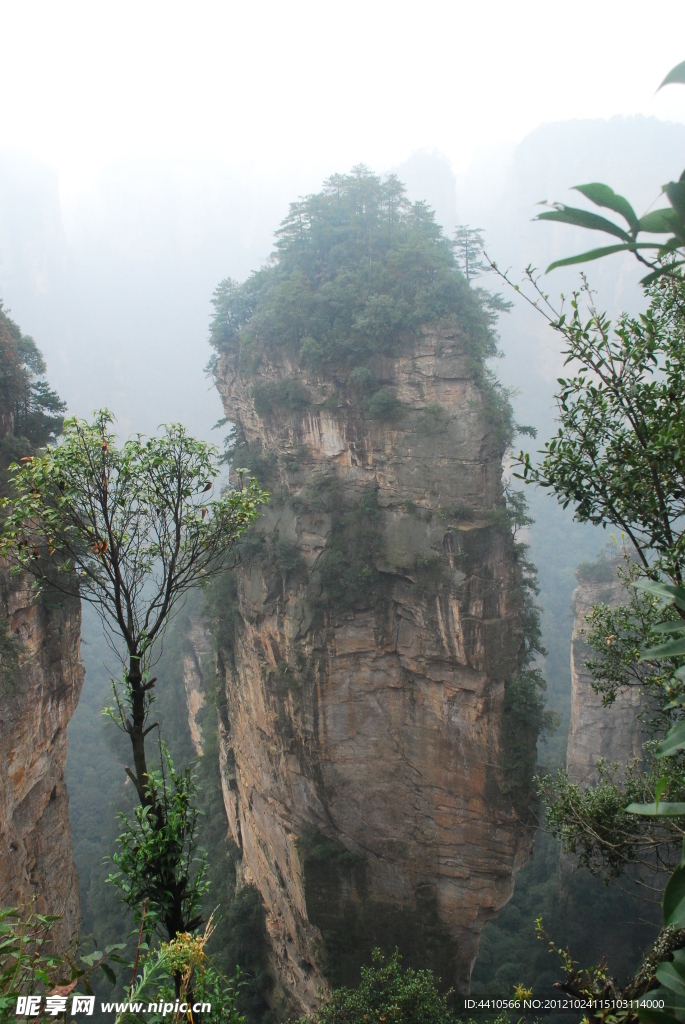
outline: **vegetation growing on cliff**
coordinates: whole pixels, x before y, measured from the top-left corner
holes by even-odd
[[[542,672],[535,664],[538,657],[547,653],[542,643],[540,612],[535,600],[539,592],[536,568],[528,557],[529,545],[518,538],[519,531],[533,523],[523,492],[507,488],[505,492],[506,505],[494,511],[490,519],[494,525],[513,536],[515,557],[518,569],[521,601],[521,640],[518,659],[518,671],[505,684],[504,712],[501,729],[502,760],[500,765],[502,776],[499,784],[503,793],[507,794],[521,819],[530,823],[535,819],[539,802],[534,783],[537,760],[537,742],[544,739],[554,731],[558,724],[557,716],[545,708],[544,694],[546,682]]]
[[[431,971],[418,971],[402,967],[402,958],[396,950],[388,959],[377,949],[373,951],[371,965],[361,969],[361,981],[356,988],[337,988],[329,999],[323,998],[313,1018],[301,1018],[299,1024],[358,1024],[374,1021],[387,1021],[396,1024],[451,1024],[457,1019],[449,1004],[449,995],[441,994]]]
[[[398,413],[396,396],[376,382],[371,366],[375,356],[397,356],[424,325],[457,321],[480,383],[492,392],[493,407],[506,407],[501,436],[511,436],[509,404],[484,363],[497,354],[496,318],[509,304],[481,289],[473,289],[463,275],[452,242],[445,237],[425,202],[409,203],[404,187],[394,174],[382,179],[360,165],[347,175],[333,174],[320,192],[293,203],[276,236],[276,249],[269,263],[241,284],[226,278],[215,291],[211,341],[218,354],[237,351],[243,372],[256,372],[263,354],[280,348],[315,372],[324,372],[365,403],[372,417],[388,420]],[[307,403],[307,396],[294,380],[255,385],[256,410],[262,415],[275,405],[296,409]]]
[[[131,816],[121,815],[123,827],[113,859],[117,869],[111,877],[140,925],[140,937],[149,942],[155,933],[180,941],[205,923],[199,908],[206,893],[205,857],[197,852],[199,819],[192,768],[176,772],[167,749],[159,738],[160,764],[156,767],[146,746],[146,737],[160,726],[158,721],[148,724],[156,678],[149,677],[152,649],[162,639],[171,616],[185,595],[195,586],[222,573],[233,544],[257,517],[259,505],[267,498],[254,481],[213,499],[209,493],[219,472],[218,454],[212,446],[192,439],[180,424],[167,427],[161,437],[145,441],[139,436],[119,446],[111,429],[112,415],[103,410],[93,422],[68,420],[62,441],[12,467],[14,497],[2,499],[6,514],[0,548],[16,572],[26,571],[40,584],[87,601],[98,611],[113,652],[123,664],[123,681],[112,684],[115,706],[104,710],[130,740],[133,766],[124,769],[134,785],[139,805]],[[186,976],[180,966],[173,971],[176,998],[185,992],[192,1003],[193,984],[203,984],[200,961]]]
[[[32,337],[22,334],[20,329],[4,310],[0,299],[0,462],[3,474],[10,462],[33,451],[54,439],[61,433],[65,404],[45,380],[46,365]]]
[[[530,267],[525,272],[534,294],[525,296],[563,338],[566,363],[573,365],[572,376],[559,380],[557,436],[545,445],[537,466],[522,452],[517,461],[525,479],[550,488],[564,508],[573,503],[578,520],[619,527],[632,546],[637,565],[625,569],[622,579],[632,597],[628,605],[614,610],[596,606],[589,618],[588,638],[597,656],[589,663],[594,688],[609,706],[623,687],[638,686],[643,698],[641,716],[651,732],[643,762],[630,765],[620,783],[614,779],[618,769],[598,764],[599,781],[589,788],[570,785],[564,777],[543,780],[542,791],[552,801],[548,816],[554,831],[583,864],[614,879],[650,853],[654,872],[674,839],[681,836],[685,805],[682,801],[685,687],[685,641],[664,638],[685,631],[683,503],[683,458],[681,402],[684,376],[685,284],[682,277],[685,171],[680,181],[663,187],[672,209],[658,210],[639,220],[627,200],[602,183],[577,187],[594,205],[612,210],[628,222],[629,232],[597,214],[557,204],[541,218],[609,232],[622,243],[557,262],[550,267],[578,263],[628,249],[652,271],[642,281],[650,306],[639,318],[622,316],[613,332],[607,315],[598,311],[586,280],[572,299],[570,316],[552,306]],[[567,951],[558,951],[565,977],[557,986],[574,997],[634,998],[650,990],[665,1000],[666,1012],[656,1016],[671,1022],[681,1019],[683,984],[683,859],[673,872],[663,895],[664,926],[636,975],[622,990],[603,964],[582,971]],[[641,232],[671,235],[665,243],[640,243],[637,238]],[[685,61],[664,80],[685,83]],[[660,888],[658,876],[650,874],[649,888]],[[626,1021],[637,1021],[635,1010],[626,1010]],[[653,740],[671,724],[670,729],[657,745]],[[582,298],[587,299],[587,314],[581,312]],[[654,253],[648,262],[640,250]],[[653,1019],[649,1010],[640,1019]]]
[[[192,652],[186,635],[192,618],[201,616],[204,597],[201,592],[192,592],[184,609],[171,623],[156,671],[165,681],[155,705],[155,717],[177,764],[194,763],[198,783],[199,839],[207,854],[206,880],[211,884],[199,911],[206,920],[213,911],[215,928],[206,948],[218,970],[229,979],[239,965],[242,975],[236,1001],[248,1024],[271,1024],[272,1019],[264,997],[273,983],[266,970],[266,938],[263,906],[257,889],[249,885],[236,892],[236,867],[240,855],[227,837],[227,819],[222,796],[219,763],[217,715],[221,713],[222,690],[214,678],[211,664],[203,667],[206,706],[197,714],[203,737],[203,757],[197,758],[190,736],[184,678],[184,659]],[[69,727],[70,743],[66,779],[69,792],[74,855],[79,873],[84,931],[96,937],[98,948],[129,936],[134,918],[118,898],[117,890],[105,881],[112,869],[111,858],[118,832],[116,810],[132,811],[134,803],[131,784],[125,786],[118,772],[111,772],[113,758],[121,766],[127,759],[126,737],[110,728],[100,712],[111,691],[108,651],[93,609],[84,608],[84,661],[88,683]],[[100,999],[124,998],[121,985],[113,992],[104,979],[95,985]],[[230,588],[231,572],[217,578],[209,589],[217,588],[223,596]]]
[[[373,563],[380,544],[380,514],[376,491],[371,488],[367,489],[357,501],[347,508],[343,505],[336,486],[328,496],[328,507],[332,516],[332,525],[315,583],[320,586],[322,602],[332,610],[339,612],[370,607],[377,601],[382,591],[382,580]]]
[[[657,867],[672,865],[678,860],[684,831],[682,818],[665,818],[657,822],[625,812],[627,803],[650,802],[661,780],[664,801],[682,801],[685,796],[685,758],[680,750],[664,760],[655,757],[658,739],[668,731],[683,704],[680,680],[675,677],[681,659],[674,657],[652,662],[640,662],[641,648],[658,646],[666,636],[658,627],[666,618],[675,629],[682,621],[673,608],[665,609],[658,598],[640,589],[640,567],[626,557],[624,565],[618,568],[618,576],[626,591],[626,602],[615,609],[603,604],[593,607],[583,630],[589,656],[584,664],[594,689],[609,712],[619,692],[636,688],[643,696],[637,711],[643,742],[642,759],[623,768],[605,763],[598,766],[599,781],[592,788],[571,783],[564,771],[540,779],[541,791],[549,804],[548,825],[569,852],[594,874],[615,878],[638,866],[650,875]]]
[[[638,686],[645,699],[643,722],[646,731],[643,762],[624,774],[605,765],[595,787],[572,786],[563,774],[541,780],[541,791],[550,804],[548,820],[555,833],[586,867],[616,878],[630,865],[673,863],[679,852],[681,829],[676,821],[664,825],[625,812],[630,800],[650,800],[659,778],[665,779],[665,800],[680,800],[685,784],[680,752],[658,766],[654,760],[654,744],[682,714],[684,681],[671,677],[679,662],[663,665],[639,664],[640,650],[654,646],[666,630],[660,596],[642,594],[639,589],[645,576],[680,584],[684,572],[683,483],[685,476],[682,417],[678,413],[685,377],[685,283],[677,270],[660,275],[644,288],[649,308],[638,317],[621,316],[615,328],[596,306],[587,282],[573,298],[570,317],[554,311],[546,298],[548,320],[565,341],[564,353],[573,370],[558,382],[559,429],[556,436],[543,446],[538,464],[521,452],[516,461],[522,478],[550,489],[564,506],[573,504],[577,519],[620,529],[637,560],[622,573],[630,601],[619,609],[596,608],[588,622],[587,639],[594,653],[589,665],[594,687],[609,707],[621,689]]]
[[[211,330],[212,344],[220,351],[237,346],[248,363],[264,347],[285,348],[314,368],[333,367],[349,371],[376,354],[397,355],[405,335],[440,320],[456,317],[464,329],[474,355],[480,360],[496,354],[496,341],[492,330],[494,310],[502,307],[493,299],[487,307],[477,301],[459,270],[452,248],[425,202],[409,203],[404,187],[394,174],[383,180],[361,165],[347,175],[335,174],[325,182],[323,191],[293,203],[276,236],[276,251],[269,265],[254,273],[242,286],[228,278],[218,286],[214,299],[215,313]]]

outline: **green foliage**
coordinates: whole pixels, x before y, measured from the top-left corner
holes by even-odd
[[[397,951],[387,960],[377,948],[373,953],[371,966],[362,968],[360,985],[356,989],[341,988],[334,991],[329,1001],[322,1000],[313,1018],[314,1024],[364,1024],[369,1022],[386,1021],[390,1024],[448,1024],[456,1019],[448,1003],[449,996],[440,994],[431,971],[402,970],[401,957]],[[305,1024],[305,1017],[299,1023]]]
[[[591,561],[584,561],[579,563],[576,569],[576,577],[580,583],[609,583],[615,580],[616,576],[616,563],[614,559],[607,557],[607,553],[603,551],[599,554],[597,558]]]
[[[577,520],[616,527],[631,540],[644,567],[650,566],[655,555],[660,569],[676,582],[681,577],[685,538],[682,532],[685,486],[685,424],[682,417],[673,417],[673,409],[685,387],[685,320],[682,315],[685,281],[678,275],[662,279],[648,288],[649,309],[637,319],[623,314],[613,332],[606,316],[591,305],[588,319],[582,319],[578,293],[574,296],[570,321],[563,314],[552,324],[564,336],[566,361],[579,368],[571,377],[560,378],[557,396],[560,425],[556,436],[542,448],[540,465],[534,466],[529,455],[521,453],[516,460],[524,479],[552,489],[562,506],[573,504]],[[583,292],[592,300],[586,285]]]
[[[375,378],[371,369],[365,366],[358,366],[353,369],[350,374],[348,380],[348,385],[352,391],[359,395],[364,395],[373,390],[375,385]]]
[[[19,656],[23,648],[21,640],[10,632],[9,619],[4,618],[0,620],[0,694],[5,696],[15,694],[19,689],[18,671],[19,667]]]
[[[654,801],[657,787],[662,782],[661,796],[669,802],[685,800],[685,756],[676,750],[667,760],[658,760],[658,742],[680,716],[685,694],[685,681],[677,677],[679,659],[640,661],[641,649],[664,636],[659,625],[664,618],[664,607],[659,597],[642,589],[639,566],[626,560],[624,567],[603,558],[596,571],[590,566],[585,571],[588,577],[604,579],[610,564],[626,589],[629,602],[613,609],[604,603],[593,607],[582,633],[592,655],[584,662],[595,692],[601,696],[605,706],[610,707],[620,692],[637,688],[643,696],[641,706],[635,710],[643,732],[643,758],[620,771],[617,764],[598,763],[598,781],[593,786],[572,784],[564,771],[539,779],[540,792],[548,803],[547,825],[568,851],[593,873],[617,879],[628,867],[638,865],[652,870],[660,865],[672,866],[684,832],[677,819],[665,818],[656,827],[653,821],[626,812],[626,804]],[[677,628],[683,620],[669,617],[670,628]]]
[[[367,608],[377,600],[382,586],[380,575],[374,565],[374,558],[380,546],[380,511],[378,507],[376,490],[370,488],[365,491],[360,500],[347,508],[340,508],[337,491],[330,495],[330,510],[333,515],[333,521],[324,552],[320,561],[319,580],[322,604],[338,611]]]
[[[306,567],[300,551],[299,547],[295,544],[279,539],[274,542],[273,547],[273,560],[276,567],[281,574],[285,579],[291,578],[299,574],[303,574]]]
[[[552,711],[546,711],[544,699],[545,681],[539,671],[529,669],[518,672],[511,680],[506,682],[501,733],[502,759],[501,763],[502,773],[501,792],[510,796],[520,817],[529,819],[536,814],[538,803],[532,783],[537,762],[536,740],[554,731],[559,721]]]
[[[32,449],[43,446],[54,440],[61,432],[65,404],[49,386],[44,377],[46,369],[43,358],[32,338],[21,334],[19,327],[6,314],[0,299],[0,417],[3,421],[2,444],[5,453],[29,454],[24,448]]]
[[[597,963],[605,956],[609,959],[615,976],[624,982],[637,970],[645,950],[658,930],[656,909],[634,900],[620,886],[609,886],[583,869],[570,870],[560,859],[561,846],[547,831],[537,832],[532,859],[517,874],[514,895],[494,920],[487,923],[482,933],[479,953],[471,979],[472,994],[511,993],[518,983],[532,989],[534,997],[554,997],[554,984],[559,981],[558,964],[536,932],[536,921],[553,922],[556,942],[581,953],[586,962]],[[566,1015],[558,1015],[559,1024],[567,1019]]]
[[[266,381],[262,383],[257,383],[253,386],[252,393],[255,409],[260,416],[266,416],[275,408],[298,410],[308,405],[308,397],[304,389],[297,381],[286,379],[279,381]]]
[[[394,420],[398,416],[401,406],[399,401],[393,392],[386,388],[381,388],[372,395],[368,401],[368,407],[370,415],[375,419],[383,421],[389,421]]]
[[[532,666],[538,654],[546,654],[542,641],[540,625],[540,610],[534,601],[539,589],[536,568],[527,557],[528,545],[515,539],[519,530],[532,524],[524,494],[507,488],[505,492],[505,506],[492,514],[491,525],[514,537],[514,552],[518,568],[521,603],[521,641],[518,657],[518,668],[514,675],[505,682],[505,694],[500,734],[501,756],[501,792],[508,795],[521,818],[530,821],[537,813],[538,802],[533,783],[537,759],[537,741],[553,733],[558,725],[558,717],[554,712],[545,710],[544,693],[547,684],[540,670]]]
[[[120,882],[126,903],[138,907],[146,899],[172,939],[179,929],[196,927],[202,920],[194,917],[202,882],[193,878],[190,857],[195,837],[196,811],[191,805],[193,790],[188,772],[175,774],[165,752],[161,756],[161,777],[148,768],[145,739],[157,723],[147,725],[156,680],[147,671],[152,647],[163,635],[170,616],[189,589],[223,572],[233,545],[255,519],[266,496],[254,478],[245,486],[223,493],[216,499],[210,495],[221,468],[216,448],[191,438],[179,424],[167,426],[161,437],[145,440],[139,435],[118,447],[109,411],[96,413],[94,422],[67,420],[62,443],[12,467],[15,498],[2,500],[6,514],[0,548],[17,571],[28,570],[37,580],[93,603],[125,668],[122,686],[113,683],[115,706],[105,711],[130,739],[135,770],[126,767],[142,805],[120,838]],[[167,788],[165,770],[170,771],[173,794]]]
[[[237,980],[226,979],[214,966],[209,956],[206,962],[196,976],[193,993],[196,1002],[211,1005],[211,1011],[202,1013],[203,1024],[245,1024],[245,1015],[241,1013],[239,1004],[241,977],[238,973]]]
[[[123,813],[118,814],[123,829],[117,840],[120,850],[111,857],[118,870],[109,876],[109,880],[119,888],[123,900],[133,911],[137,922],[141,917],[141,908],[145,908],[145,930],[150,936],[155,927],[174,937],[177,933],[192,931],[203,919],[196,913],[208,888],[206,881],[206,853],[198,849],[198,815],[195,780],[190,766],[181,772],[176,772],[170,755],[162,743],[162,770],[148,769],[146,786],[150,799],[146,805],[136,807],[131,818]]]
[[[629,865],[640,864],[653,868],[669,861],[669,845],[683,836],[683,828],[675,821],[669,823],[669,828],[655,829],[652,822],[626,812],[626,805],[652,800],[661,774],[653,764],[645,769],[636,761],[621,770],[618,764],[597,763],[598,780],[593,786],[583,786],[570,782],[566,772],[560,770],[556,776],[543,776],[538,780],[541,795],[548,804],[547,823],[551,831],[563,844],[564,850],[577,856],[579,865],[588,868],[591,873],[613,879],[621,877]],[[685,779],[677,776],[670,779],[668,797],[685,798]]]
[[[133,924],[131,912],[119,901],[117,887],[105,883],[112,864],[108,861],[120,830],[115,828],[118,808],[133,816],[135,795],[112,765],[125,763],[127,738],[108,726],[100,711],[111,686],[106,667],[109,655],[93,608],[84,607],[83,653],[87,682],[70,726],[70,740],[66,777],[75,860],[79,877],[84,929],[97,937],[98,948],[128,934]],[[214,676],[212,653],[201,666],[207,704],[197,715],[203,738],[203,756],[196,762],[199,843],[207,851],[206,881],[211,884],[198,911],[206,921],[214,913],[214,929],[205,948],[218,972],[230,979],[239,965],[241,974],[236,1006],[250,1024],[272,1024],[265,996],[273,982],[267,971],[267,945],[264,908],[258,892],[251,886],[236,892],[236,862],[240,854],[227,838],[227,823],[221,787],[218,742],[218,715],[225,715],[225,692]],[[161,657],[154,670],[164,679],[153,711],[176,763],[186,764],[196,756],[190,739],[184,678],[184,660],[193,652],[186,638],[192,622],[201,616],[204,603],[211,604],[213,637],[226,628],[224,617],[233,615],[234,573],[229,572],[213,579],[205,591],[194,591],[166,631]],[[101,999],[129,998],[120,986],[113,995],[94,979],[93,986]]]
[[[237,990],[240,984],[239,971],[236,979],[226,979],[205,950],[212,931],[211,921],[202,936],[181,933],[173,940],[150,952],[141,942],[133,965],[133,977],[122,1001],[114,1006],[116,1010],[115,1024],[139,1024],[142,1014],[129,1006],[137,1004],[143,1007],[144,1019],[152,1024],[162,1024],[170,1019],[174,1021],[200,1019],[207,1024],[244,1024],[245,1018],[237,1008]],[[211,1007],[200,1014],[194,1013],[191,1006],[199,1004]],[[186,1004],[187,1010],[175,1009],[177,1004]],[[151,1003],[154,1008],[146,1012]]]
[[[237,992],[237,1007],[250,1024],[273,1024],[275,1018],[266,1001],[268,995],[273,986],[273,978],[269,970],[269,957],[270,949],[266,928],[266,913],[260,893],[254,885],[243,887],[232,894],[230,902],[225,907],[222,920],[217,923],[216,935],[210,940],[214,960],[226,965],[226,969],[231,972],[238,966],[241,973],[241,982]],[[216,888],[210,898],[216,898]]]
[[[234,647],[236,627],[239,621],[239,612],[236,577],[234,571],[229,571],[211,582],[205,589],[205,603],[203,611],[203,617],[211,631],[213,642],[217,650],[232,651]],[[250,536],[256,538],[256,533]]]
[[[83,991],[92,993],[91,976],[100,969],[111,982],[116,979],[110,963],[122,963],[118,954],[124,945],[114,944],[106,947],[104,953],[98,950],[88,953],[85,947],[74,943],[61,955],[57,955],[52,948],[52,932],[60,916],[38,914],[33,907],[13,908],[0,908],[0,1022],[16,1021],[16,1000],[20,995],[61,994]]]
[[[0,299],[0,496],[8,494],[9,480],[8,467],[12,463],[33,455],[37,449],[53,441],[61,432],[65,405],[44,379],[45,369],[43,358],[32,338],[22,335],[20,329],[5,313]]]
[[[543,211],[537,219],[558,222],[601,232],[619,239],[619,243],[599,248],[554,262],[548,268],[548,272],[555,268],[587,262],[619,252],[631,251],[651,271],[642,281],[643,285],[651,284],[664,275],[672,275],[673,268],[685,263],[685,205],[685,170],[679,181],[668,183],[661,188],[671,207],[660,208],[639,218],[628,200],[603,183],[591,183],[574,188],[596,206],[616,213],[625,221],[626,227],[590,211],[566,206],[560,203],[551,204],[554,209]],[[671,70],[658,88],[662,88],[668,84],[685,82],[682,63]],[[668,235],[664,241],[638,241],[641,235]],[[652,258],[647,258],[647,250],[652,251]]]
[[[680,662],[678,658],[646,662],[642,653],[645,647],[663,639],[666,615],[669,631],[678,629],[682,621],[672,607],[665,609],[662,599],[646,590],[639,566],[624,557],[624,565],[614,563],[614,576],[623,586],[628,596],[628,602],[615,608],[602,604],[594,606],[587,617],[581,634],[594,655],[586,660],[585,666],[592,680],[593,690],[600,695],[605,706],[611,706],[619,692],[631,688],[640,690],[648,699],[636,713],[650,737],[661,734],[670,727],[674,709],[685,693],[685,685],[673,677]]]
[[[631,252],[652,271],[641,281],[645,285],[649,285],[685,262],[682,258],[685,245],[685,171],[678,182],[671,182],[663,186],[663,192],[671,205],[671,209],[663,208],[650,212],[639,219],[627,200],[602,183],[592,183],[573,187],[595,205],[616,212],[626,221],[626,228],[590,211],[554,203],[552,209],[539,214],[537,219],[559,222],[608,234],[619,239],[619,243],[597,248],[581,254],[553,262],[548,268],[548,272],[555,268],[587,262],[620,252]],[[665,242],[640,241],[638,236],[647,234],[669,235]],[[646,250],[652,250],[652,259],[646,258]]]
[[[467,225],[460,225],[455,229],[454,240],[455,256],[462,273],[468,282],[490,270],[489,266],[483,261],[483,254],[484,242],[482,229],[472,229]]]
[[[178,424],[166,427],[161,437],[144,440],[140,435],[118,447],[111,427],[113,416],[101,410],[92,423],[75,419],[66,421],[62,443],[12,469],[14,497],[3,501],[6,517],[0,550],[20,569],[95,604],[114,632],[122,637],[132,655],[140,655],[144,639],[148,647],[161,632],[174,605],[193,585],[222,570],[233,542],[253,523],[266,496],[254,480],[214,499],[210,494],[220,470],[216,448],[193,438]]]
[[[682,857],[668,881],[663,895],[664,926],[656,942],[646,956],[640,969],[621,995],[634,998],[649,992],[652,1002],[639,1011],[639,1020],[663,1024],[685,1020],[685,953],[683,949],[683,926],[685,922],[685,843]],[[638,820],[651,819],[659,823],[685,817],[685,802],[668,800],[669,777],[663,776],[654,787],[654,801],[650,803],[631,802],[625,810],[627,814],[638,815]],[[685,588],[648,580],[640,585],[647,593],[673,604],[681,612],[685,611]],[[664,762],[666,758],[685,750],[685,732],[682,722],[678,722],[656,749],[656,757]],[[650,661],[676,658],[682,653],[680,642],[672,640],[642,652],[641,660]],[[562,956],[567,980],[560,986],[570,992],[578,991],[580,973],[567,951]],[[606,983],[606,970],[602,971],[600,967],[594,976],[587,975],[591,984],[581,987],[581,991],[591,995],[598,990],[601,982],[604,993],[615,994],[615,985]],[[664,620],[664,632],[681,632],[685,626],[676,624],[671,620]],[[651,1008],[662,999],[667,1007],[656,1012]],[[676,670],[676,680],[685,677],[685,667]],[[635,1012],[628,1011],[623,1015],[626,1020],[635,1020]],[[659,989],[654,987],[655,979],[660,985]]]
[[[393,174],[382,180],[360,165],[348,175],[333,175],[319,192],[292,205],[277,234],[276,251],[271,262],[240,286],[229,279],[220,284],[214,295],[215,315],[212,324],[212,343],[219,352],[237,349],[245,369],[254,368],[262,347],[285,348],[315,370],[333,366],[349,371],[366,363],[374,354],[394,355],[401,350],[406,338],[424,325],[455,316],[465,330],[472,355],[479,362],[497,353],[493,328],[495,314],[477,299],[459,270],[451,246],[424,203],[408,203],[403,186]]]
[[[352,864],[360,862],[362,858],[352,853],[338,840],[326,837],[315,825],[305,825],[298,840],[297,846],[304,865],[334,861],[343,864]]]

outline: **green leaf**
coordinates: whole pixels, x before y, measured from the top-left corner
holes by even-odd
[[[674,603],[679,607],[685,609],[685,587],[676,586],[650,580],[640,580],[634,583],[635,589],[649,593],[657,597],[664,599],[670,603]]]
[[[685,996],[685,977],[682,972],[674,963],[663,962],[659,964],[656,972],[656,976],[660,983],[665,986],[668,990],[681,996]]]
[[[622,251],[628,251],[634,247],[626,244],[603,247],[560,260],[554,262],[547,267],[546,274],[559,267],[568,266],[601,258],[608,255]]]
[[[638,1018],[641,1024],[679,1024],[677,1017],[665,1010],[660,1010],[648,1008],[642,1009],[638,1009]],[[657,998],[659,992],[663,993],[662,989],[650,991],[649,996],[652,1000]]]
[[[637,229],[639,221],[630,203],[623,197],[615,193],[608,185],[601,183],[590,183],[586,185],[575,186],[574,190],[578,191],[596,205],[613,210],[621,215],[629,224],[634,233]]]
[[[656,753],[656,757],[668,757],[685,747],[685,721],[683,722],[677,722],[666,734],[659,744],[657,744]]]
[[[611,234],[627,242],[633,241],[632,236],[619,226],[605,218],[585,210],[561,205],[558,209],[544,212],[537,216],[536,220],[546,220],[564,223],[589,229],[601,231]]]
[[[664,892],[663,902],[664,922],[665,926],[685,921],[685,867],[679,865],[670,876]]]
[[[662,622],[650,627],[651,632],[658,633],[670,633],[681,632],[685,630],[685,620],[680,619]]]
[[[685,264],[685,260],[680,260],[665,266],[661,266],[640,280],[640,284],[646,287],[647,286],[652,284],[662,276],[667,275],[665,274],[671,275],[676,268]],[[664,253],[664,247],[660,251],[660,255]]]
[[[680,233],[682,238],[682,229],[685,218],[685,182],[680,181],[678,182],[670,182],[663,188],[666,194],[679,219],[681,227]]]
[[[682,638],[669,641],[646,650],[641,653],[639,661],[642,662],[649,660],[656,660],[667,657],[676,657],[685,655],[685,638]]]
[[[645,232],[652,233],[670,233],[677,230],[679,222],[675,213],[672,209],[665,208],[650,212],[640,219],[638,229]]]
[[[672,69],[666,76],[660,85],[657,90],[658,91],[666,85],[669,84],[685,84],[685,60]]]
[[[668,779],[664,778],[660,778],[655,788],[655,805],[658,811],[660,801],[662,796],[666,789],[668,785]]]
[[[654,802],[645,804],[631,803],[625,809],[627,813],[640,815],[646,817],[676,817],[685,816],[685,802],[672,802],[661,801],[658,808]]]
[[[114,972],[110,966],[106,962],[102,962],[99,966],[102,971],[108,979],[112,984],[116,984],[116,976]]]

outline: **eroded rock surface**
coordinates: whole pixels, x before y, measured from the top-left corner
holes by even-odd
[[[620,691],[611,707],[603,707],[601,696],[592,690],[592,678],[585,663],[593,653],[586,643],[582,632],[586,627],[586,619],[594,605],[605,604],[612,608],[628,602],[628,596],[616,573],[620,563],[616,559],[598,563],[597,578],[578,576],[578,585],[573,594],[574,618],[571,653],[572,704],[567,753],[567,769],[572,782],[591,784],[597,781],[597,762],[603,758],[608,764],[617,763],[623,766],[641,755],[641,745],[638,715],[640,700],[639,690],[635,688]]]
[[[242,851],[242,878],[257,885],[265,902],[274,966],[284,1002],[306,1010],[329,982],[357,984],[359,964],[369,961],[372,947],[401,948],[407,963],[433,967],[446,983],[466,992],[482,926],[511,898],[515,873],[529,856],[531,841],[508,760],[506,687],[518,668],[522,641],[520,577],[509,527],[503,520],[502,443],[494,432],[487,397],[475,380],[458,327],[426,330],[400,357],[377,359],[374,376],[399,403],[384,419],[373,419],[368,406],[333,378],[316,377],[284,356],[263,357],[257,370],[241,371],[231,354],[218,361],[217,380],[227,415],[238,427],[237,466],[249,466],[273,494],[255,532],[247,537],[238,571],[233,642],[220,650],[220,669],[225,675],[228,715],[220,724],[224,796],[233,837]],[[280,392],[272,385],[296,380],[299,391]],[[263,398],[286,393],[289,404]],[[535,745],[523,728],[518,741]]]
[[[198,756],[203,756],[203,741],[202,728],[198,717],[206,703],[206,681],[204,675],[210,665],[213,669],[214,662],[211,633],[202,620],[201,616],[196,613],[189,616],[184,631],[187,647],[183,655],[183,675],[187,706],[189,727],[193,746]]]
[[[4,568],[0,570],[0,625],[8,630],[3,639],[0,660],[0,906],[21,905],[35,896],[38,912],[62,915],[54,934],[58,945],[67,943],[81,923],[78,884],[73,859],[66,786],[64,780],[67,751],[67,726],[79,699],[84,674],[79,655],[81,614],[78,600],[34,596],[28,579],[9,575]]]

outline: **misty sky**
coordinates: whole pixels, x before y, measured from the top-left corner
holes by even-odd
[[[675,88],[654,94],[666,71],[684,58],[685,4],[680,0],[662,0],[657,6],[631,0],[488,2],[481,0],[347,0],[343,2],[196,2],[7,0],[0,2],[2,127],[3,145],[25,148],[53,163],[60,171],[62,189],[69,192],[104,162],[135,157],[217,159],[272,175],[305,167],[314,179],[361,161],[379,169],[399,163],[419,148],[438,149],[448,156],[456,172],[464,170],[476,151],[517,142],[541,122],[642,113],[683,122],[685,107]]]
[[[23,331],[34,336],[47,361],[49,379],[73,412],[84,417],[105,404],[117,414],[121,433],[154,432],[163,421],[183,421],[195,435],[221,442],[212,425],[224,414],[217,392],[206,375],[211,292],[226,275],[243,280],[267,258],[289,201],[320,188],[323,179],[363,161],[377,173],[398,172],[412,200],[427,199],[448,234],[461,222],[484,228],[490,254],[517,277],[529,262],[543,269],[551,260],[591,247],[597,240],[559,225],[533,223],[537,201],[578,199],[566,189],[581,182],[604,180],[633,200],[640,214],[659,197],[660,187],[685,167],[685,86],[655,91],[668,70],[685,58],[685,0],[640,1],[364,0],[300,2],[131,0],[0,0],[0,296]],[[562,365],[558,337],[519,301],[500,324],[503,359],[494,368],[513,396],[517,421],[537,426],[545,439],[553,428],[553,390]],[[571,512],[539,515],[540,492],[528,494],[538,523],[531,534],[532,555],[540,567],[543,592],[563,594],[554,608],[569,605],[575,563],[594,554],[600,542],[570,523]],[[603,307],[615,311],[641,301],[636,261],[618,256],[591,266]],[[578,285],[575,268],[544,280],[553,295]]]
[[[47,359],[49,379],[79,416],[105,404],[117,413],[123,431],[154,431],[162,420],[178,419],[206,438],[223,410],[205,373],[211,292],[226,275],[242,280],[265,261],[289,201],[319,188],[326,177],[362,161],[381,174],[396,169],[414,199],[427,199],[448,234],[463,221],[485,228],[491,255],[518,271],[529,262],[542,266],[585,240],[531,223],[539,199],[569,199],[568,187],[580,181],[605,180],[634,199],[639,213],[658,197],[660,186],[685,166],[685,87],[655,90],[668,70],[685,57],[685,1],[662,0],[654,15],[644,2],[412,2],[280,3],[193,2],[43,2],[0,0],[0,296],[24,331],[33,335]],[[549,421],[558,354],[542,325],[518,308],[502,325],[503,347],[510,357],[497,367],[503,380],[519,389],[525,421]],[[639,274],[630,259],[593,271],[608,305],[630,302]],[[556,276],[550,287],[570,287],[571,277]]]

